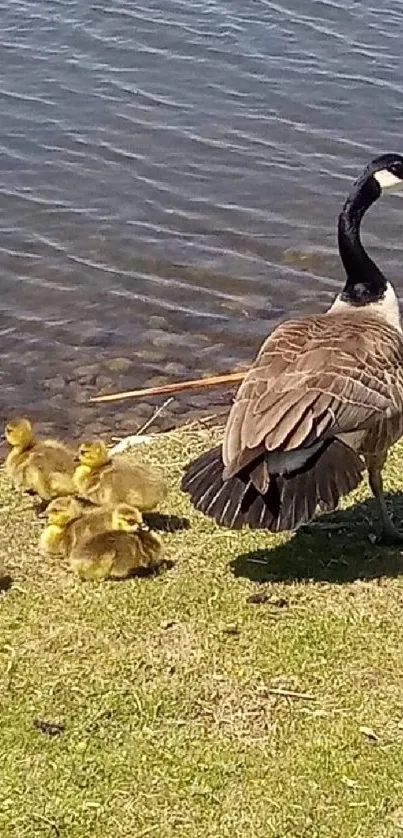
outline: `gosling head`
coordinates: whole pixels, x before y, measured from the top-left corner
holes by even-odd
[[[48,524],[63,528],[67,526],[71,521],[80,516],[81,512],[81,506],[77,499],[72,496],[67,496],[54,499],[47,507],[45,515],[48,521]]]
[[[19,447],[23,449],[28,448],[34,438],[31,422],[26,418],[16,418],[8,422],[5,427],[5,437],[8,443],[13,447]]]
[[[84,441],[79,447],[76,459],[79,463],[92,469],[104,465],[109,462],[110,458],[107,446],[103,441],[99,440],[100,441]]]
[[[112,529],[122,530],[126,532],[135,533],[142,531],[148,531],[149,529],[148,525],[144,523],[142,516],[139,510],[126,504],[119,504],[114,508],[112,515]]]

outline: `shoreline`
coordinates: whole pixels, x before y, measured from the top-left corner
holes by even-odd
[[[99,437],[107,441],[135,435],[142,432],[145,426],[147,433],[160,433],[185,427],[190,424],[199,421],[210,423],[211,416],[220,424],[225,422],[238,385],[229,386],[225,385],[206,388],[201,394],[198,390],[175,394],[168,398],[164,395],[150,396],[144,399],[136,398],[107,403],[93,403],[88,400],[100,391],[91,389],[86,394],[85,401],[70,403],[68,392],[55,402],[51,397],[46,404],[39,407],[35,405],[12,410],[8,413],[3,412],[3,425],[14,416],[26,416],[32,421],[39,436],[55,436],[75,442],[93,437]]]

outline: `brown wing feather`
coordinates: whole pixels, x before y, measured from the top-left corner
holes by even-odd
[[[336,434],[367,428],[376,423],[396,419],[396,414],[403,411],[403,342],[399,332],[374,315],[354,311],[345,313],[324,314],[287,322],[276,329],[263,345],[255,362],[240,387],[229,416],[223,442],[223,458],[226,466],[231,465],[232,473],[252,459],[250,450],[289,451]]]

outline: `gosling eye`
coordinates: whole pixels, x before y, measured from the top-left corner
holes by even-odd
[[[144,522],[143,522],[139,524],[139,530],[145,532],[149,532],[149,526]]]

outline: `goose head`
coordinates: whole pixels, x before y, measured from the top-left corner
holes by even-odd
[[[392,285],[375,262],[367,253],[361,241],[360,234],[361,221],[366,211],[384,192],[403,188],[403,156],[397,153],[386,153],[375,158],[366,166],[361,175],[355,182],[339,216],[338,225],[338,242],[340,255],[346,274],[346,283],[341,293],[336,298],[331,310],[345,306],[359,308],[370,306],[379,315],[383,317],[392,325],[401,330],[400,315],[398,301]]]
[[[375,158],[369,165],[364,176],[370,177],[377,185],[381,191],[393,191],[403,189],[403,156],[396,153],[387,153]]]

